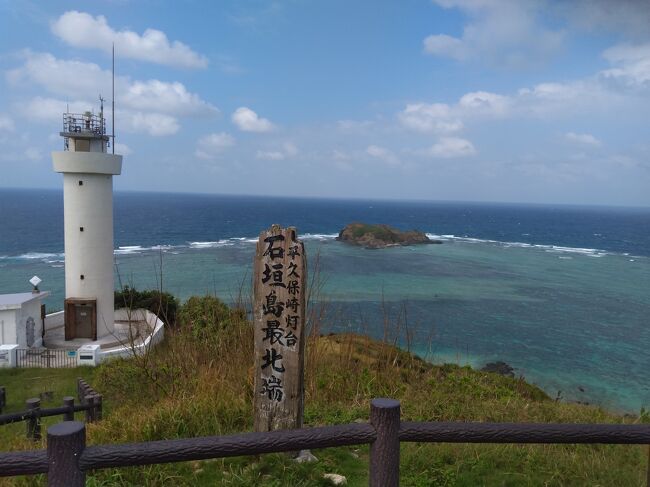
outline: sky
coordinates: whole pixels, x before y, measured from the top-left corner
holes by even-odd
[[[111,104],[111,46],[116,45],[116,152],[124,156],[122,175],[113,178],[117,190],[355,198],[522,202],[650,206],[650,0],[523,0],[221,1],[97,0],[90,2],[0,0],[0,187],[61,188],[61,175],[52,172],[50,152],[62,149],[62,113],[99,110],[99,94]]]

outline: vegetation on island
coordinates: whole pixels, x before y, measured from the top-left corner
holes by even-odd
[[[104,420],[87,426],[89,445],[236,433],[252,430],[253,360],[253,331],[243,312],[230,308],[212,296],[192,298],[178,308],[176,328],[168,329],[164,342],[143,357],[106,362],[96,369],[22,369],[0,370],[0,384],[6,386],[10,401],[8,410],[20,410],[25,399],[38,393],[40,388],[55,389],[56,397],[73,392],[75,376],[83,376],[104,396]],[[620,416],[595,407],[557,401],[524,380],[451,364],[434,365],[391,345],[391,340],[378,341],[358,334],[328,335],[314,314],[306,349],[305,372],[305,427],[367,421],[372,397],[391,397],[401,400],[403,420],[426,421],[560,422],[625,423],[645,421],[647,417]],[[401,486],[645,485],[647,446],[566,445],[401,444]],[[301,465],[280,454],[95,471],[89,475],[88,486],[204,486],[322,486],[331,485],[322,474],[337,473],[346,476],[349,486],[367,486],[369,446],[334,448],[312,451],[320,461]],[[33,444],[24,439],[24,423],[2,427],[1,450],[20,450],[45,447],[45,442]],[[43,485],[43,476],[0,480],[0,485]]]
[[[146,309],[158,315],[168,326],[173,327],[176,325],[176,316],[179,306],[179,302],[177,298],[169,293],[156,290],[146,290],[140,291],[130,285],[126,285],[122,288],[115,291],[114,300],[115,309],[123,308],[134,309]]]
[[[395,246],[399,246],[419,244],[424,244],[443,243],[439,240],[432,240],[423,232],[417,230],[401,231],[387,225],[374,225],[362,223],[351,223],[341,230],[337,238],[337,240],[351,244],[362,246],[366,248],[373,249]]]

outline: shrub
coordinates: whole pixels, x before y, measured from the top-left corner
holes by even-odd
[[[142,309],[146,309],[156,314],[168,325],[172,327],[176,325],[176,319],[179,302],[172,294],[155,290],[149,290],[139,291],[132,287],[126,286],[121,290],[115,292],[114,304],[116,308]]]
[[[178,322],[181,327],[189,329],[195,337],[199,337],[228,327],[234,323],[239,323],[245,320],[245,311],[236,308],[232,309],[216,297],[207,295],[200,297],[192,297],[185,303],[181,307],[178,313]]]

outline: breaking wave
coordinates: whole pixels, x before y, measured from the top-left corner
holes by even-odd
[[[426,233],[429,238],[452,242],[456,241],[465,243],[488,244],[499,246],[505,248],[528,248],[558,254],[560,258],[567,259],[571,255],[578,254],[596,258],[614,254],[628,256],[632,258],[638,257],[627,253],[619,254],[615,252],[609,252],[601,249],[570,247],[565,246],[503,241],[445,234]],[[180,245],[160,244],[151,246],[131,245],[119,246],[114,252],[115,256],[139,254],[155,251],[176,254],[184,250],[196,250],[256,244],[258,237],[231,237],[229,238],[207,241],[190,241]],[[60,267],[64,262],[64,253],[27,252],[16,256],[0,255],[0,261],[39,261],[49,264],[53,267]],[[337,233],[306,233],[299,236],[302,240],[307,241],[325,242],[335,240],[338,235]]]
[[[446,235],[426,234],[429,238],[442,240],[467,242],[470,243],[487,243],[502,246],[506,248],[512,247],[523,248],[532,248],[554,253],[571,253],[580,254],[592,257],[602,257],[612,253],[600,249],[568,247],[564,246],[541,244],[534,244],[522,242],[508,242],[486,239],[481,239],[469,237],[461,237],[453,235]]]

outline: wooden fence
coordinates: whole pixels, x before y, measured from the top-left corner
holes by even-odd
[[[74,412],[86,411],[85,422],[93,422],[102,419],[102,409],[103,401],[102,396],[89,386],[86,381],[78,378],[77,383],[79,405],[74,404],[74,398],[67,396],[63,398],[63,407],[41,409],[41,398],[31,398],[26,400],[26,410],[15,413],[0,415],[0,425],[4,425],[19,422],[26,421],[26,434],[28,439],[39,440],[41,437],[41,418],[62,415],[65,422],[74,421]],[[0,401],[7,401],[5,387],[0,387]],[[0,413],[4,403],[0,402]]]
[[[370,444],[369,486],[374,487],[397,487],[399,483],[399,458],[400,442],[511,443],[564,444],[650,444],[650,425],[592,424],[475,423],[421,422],[401,422],[400,417],[400,402],[390,399],[374,399],[371,403],[369,423],[344,425],[185,439],[155,441],[131,444],[86,446],[85,424],[80,422],[68,421],[51,426],[47,433],[47,450],[0,453],[0,476],[48,474],[48,486],[81,487],[85,485],[86,472],[97,469],[166,463],[331,447]]]

